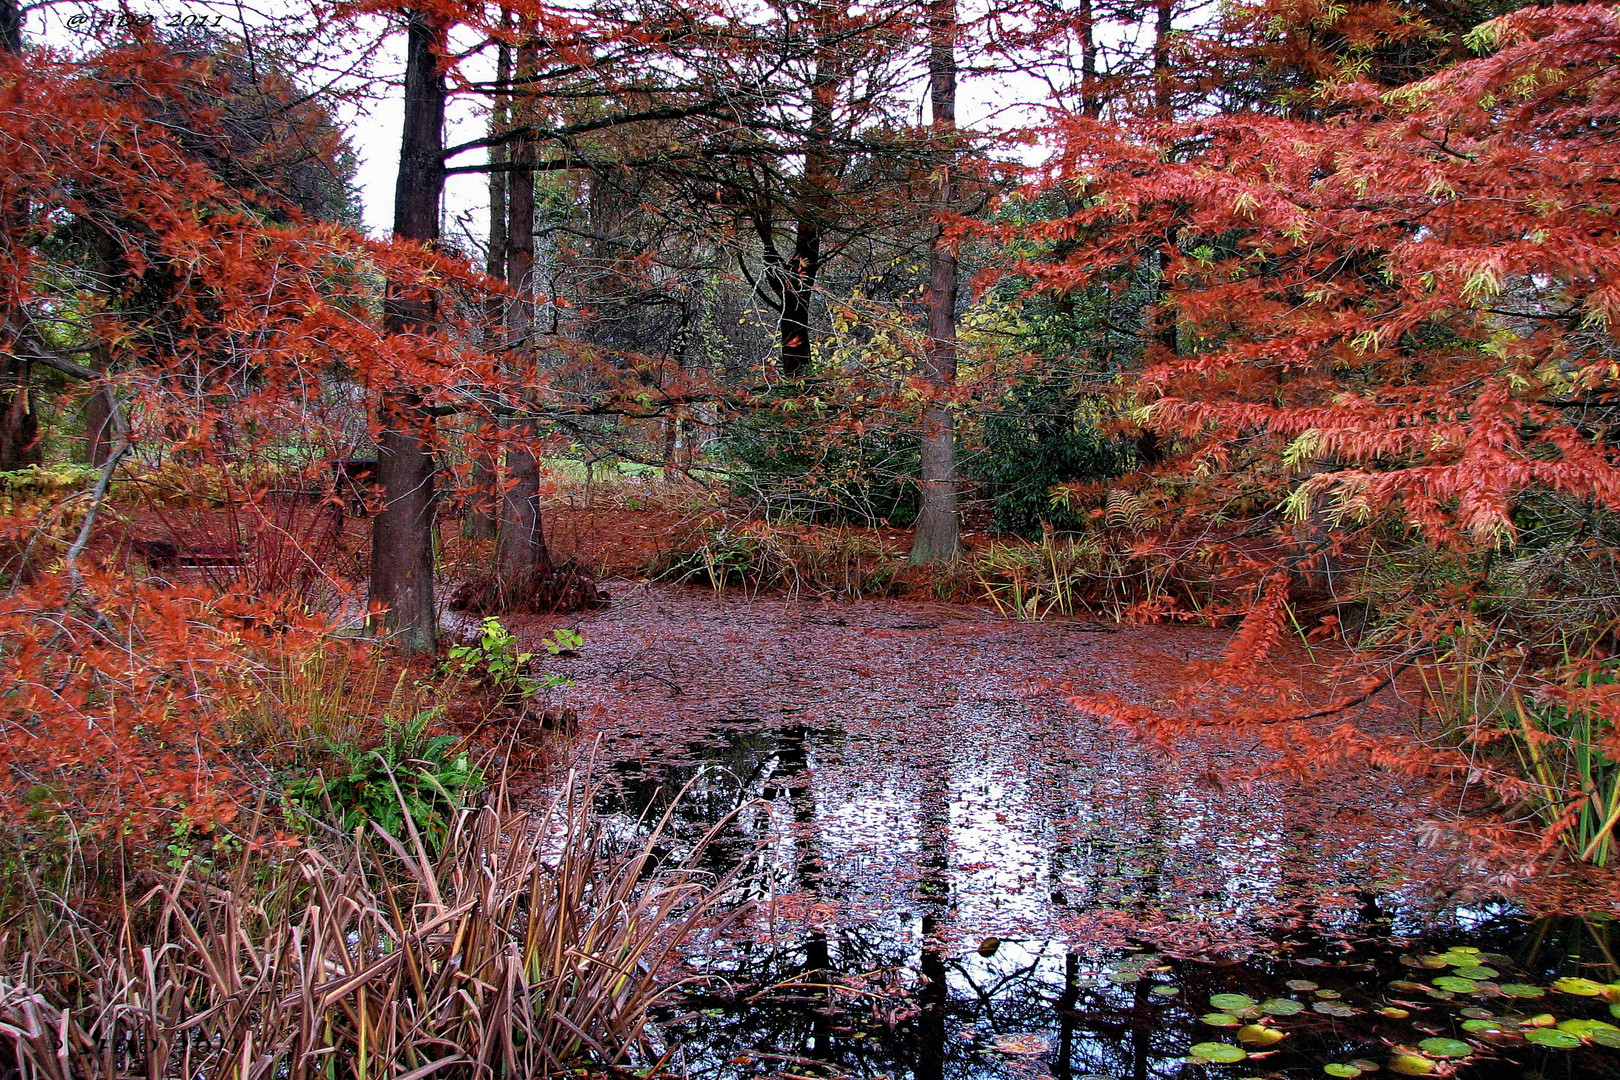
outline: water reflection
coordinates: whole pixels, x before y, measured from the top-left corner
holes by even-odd
[[[990,957],[913,944],[878,927],[839,929],[810,946],[736,953],[728,974],[735,986],[773,986],[781,973],[805,971],[812,949],[828,949],[822,961],[837,977],[818,995],[769,994],[746,1002],[712,997],[696,1003],[707,1008],[667,1033],[681,1048],[684,1069],[693,1077],[732,1080],[762,1075],[891,1077],[924,1080],[1042,1076],[1141,1080],[1217,1076],[1322,1077],[1325,1063],[1385,1065],[1398,1049],[1436,1036],[1473,1039],[1478,1052],[1457,1068],[1474,1080],[1620,1078],[1620,1052],[1597,1045],[1566,1051],[1474,1036],[1460,1026],[1473,1013],[1521,1011],[1495,997],[1472,1005],[1466,1000],[1415,1002],[1411,1017],[1391,1020],[1373,1010],[1392,998],[1389,983],[1411,978],[1413,969],[1401,957],[1467,943],[1494,958],[1523,957],[1515,975],[1549,985],[1561,972],[1620,978],[1612,963],[1612,924],[1567,918],[1526,925],[1503,918],[1480,926],[1470,936],[1403,942],[1295,937],[1239,963],[1204,963],[1140,951],[1090,957],[1052,942],[1001,942]],[[1332,1002],[1342,1015],[1328,1016],[1309,1009],[1270,1021],[1287,1035],[1276,1047],[1229,1066],[1187,1061],[1194,1043],[1235,1039],[1201,1021],[1213,995]],[[1597,1000],[1553,993],[1530,1009],[1555,1008],[1560,1015],[1608,1016]],[[930,927],[926,916],[915,927],[924,943]],[[1440,1060],[1434,1075],[1446,1075],[1455,1067]]]
[[[661,770],[621,761],[604,809],[639,814],[667,807],[672,791],[690,785],[675,809],[675,835],[690,838],[739,809],[736,826],[708,856],[717,867],[743,855],[757,860],[756,899],[777,918],[759,924],[758,938],[718,946],[700,965],[723,975],[734,991],[697,1001],[698,1015],[670,1030],[688,1075],[722,1080],[763,1075],[952,1078],[1055,1076],[1062,1078],[1320,1077],[1323,1064],[1386,1064],[1396,1048],[1436,1037],[1472,1037],[1480,1051],[1462,1067],[1470,1077],[1620,1078],[1616,1051],[1597,1045],[1562,1051],[1472,1035],[1459,1026],[1477,1015],[1610,1019],[1605,1001],[1558,994],[1524,1003],[1485,991],[1478,1000],[1390,988],[1434,973],[1411,967],[1415,955],[1461,944],[1475,949],[1543,989],[1564,974],[1617,982],[1612,923],[1602,918],[1520,922],[1507,904],[1444,903],[1374,880],[1343,890],[1319,887],[1321,826],[1281,814],[1244,833],[1241,846],[1207,848],[1206,822],[1218,816],[1221,792],[1194,799],[1151,790],[1139,804],[1134,833],[1105,836],[1091,827],[1099,811],[1080,790],[1045,795],[957,747],[937,747],[853,776],[837,763],[870,752],[839,732],[794,723],[780,728],[734,727],[715,743],[693,746],[694,764]],[[1297,1000],[1300,1014],[1275,1020],[1286,1040],[1231,1066],[1188,1062],[1189,1048],[1202,1041],[1236,1044],[1232,1033],[1203,1023],[1219,993]],[[1206,923],[1212,915],[1246,945],[1213,963],[1178,957],[1177,925]],[[1131,929],[1091,938],[1066,934],[1068,912],[1115,911]],[[1206,858],[1222,872],[1188,884],[1188,862]],[[1407,1017],[1380,1016],[1396,1000]]]
[[[1324,1065],[1386,1067],[1397,1048],[1432,1039],[1466,1040],[1472,1076],[1562,1079],[1617,1076],[1612,1048],[1554,1049],[1476,1029],[1513,1017],[1620,1023],[1602,999],[1551,992],[1553,978],[1573,975],[1615,983],[1609,922],[1522,924],[1508,906],[1466,900],[1482,879],[1461,853],[1417,847],[1411,823],[1424,814],[1422,794],[1385,773],[1333,778],[1314,788],[1223,786],[1251,752],[1237,743],[1190,746],[1178,765],[1070,709],[1032,673],[1076,673],[1090,688],[1137,692],[1189,657],[1217,655],[1226,635],[1160,627],[1081,635],[1059,623],[991,624],[921,605],[903,622],[899,605],[840,607],[830,620],[771,601],[746,605],[653,591],[592,617],[587,649],[569,663],[580,710],[603,737],[615,782],[601,808],[635,819],[690,785],[672,820],[675,843],[689,843],[729,813],[737,816],[707,857],[715,868],[750,859],[761,913],[747,937],[718,943],[695,961],[729,980],[670,1033],[692,1078],[868,1076],[925,1080],[976,1077],[1322,1077]],[[1504,976],[1456,993],[1434,985],[1435,971],[1403,963],[1448,945],[1497,956]],[[1243,1048],[1246,1058],[1228,1066],[1187,1061],[1199,1042]],[[1254,999],[1230,1028],[1203,1023],[1225,993]],[[1240,1046],[1236,1032],[1248,1024],[1285,1033],[1275,1047]],[[1543,998],[1513,998],[1494,988],[1509,977],[1537,986]],[[1454,1069],[1438,1048],[1434,1075]]]

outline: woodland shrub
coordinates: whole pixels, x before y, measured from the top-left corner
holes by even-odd
[[[1082,532],[1093,524],[1090,516],[1053,497],[1056,489],[1065,484],[1102,481],[1121,475],[1134,460],[1129,446],[1101,433],[1086,409],[1087,399],[1065,379],[1035,375],[1020,377],[1001,399],[979,415],[979,442],[964,453],[961,470],[981,487],[983,497],[991,504],[993,523],[998,531],[1036,539],[1047,525],[1061,532]]]
[[[887,522],[902,527],[914,520],[920,503],[915,481],[919,465],[915,418],[891,408],[850,408],[849,403],[796,388],[796,392],[728,423],[723,436],[710,450],[727,473],[732,496],[769,521],[876,526]]]
[[[854,598],[869,595],[891,595],[905,587],[899,581],[904,552],[880,531],[846,526],[774,525],[770,523],[722,517],[699,525],[675,543],[655,572],[667,580],[698,582],[719,592],[731,586],[747,590],[780,589],[792,596],[805,592],[815,595]]]

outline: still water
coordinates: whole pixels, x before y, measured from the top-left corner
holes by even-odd
[[[746,927],[690,957],[710,981],[662,1028],[672,1067],[694,1077],[1163,1077],[1350,1077],[1367,1074],[1547,1078],[1620,1076],[1620,976],[1608,914],[1535,921],[1494,895],[1493,868],[1431,821],[1443,815],[1417,783],[1385,774],[1325,777],[1319,784],[1235,783],[1253,749],[1233,741],[1187,747],[1173,760],[1068,707],[1065,687],[1152,695],[1185,660],[1217,655],[1227,636],[1188,628],[1104,628],[1080,621],[1010,625],[969,609],[897,602],[816,606],[649,588],[581,621],[587,644],[558,670],[576,681],[567,692],[601,742],[599,771],[611,779],[601,809],[633,819],[673,805],[672,848],[690,845],[718,821],[726,825],[704,858],[716,868],[748,862],[755,915]]]

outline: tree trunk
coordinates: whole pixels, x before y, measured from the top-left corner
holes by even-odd
[[[505,452],[506,472],[496,546],[496,575],[503,589],[532,582],[536,575],[552,568],[545,540],[540,505],[540,468],[533,446],[534,423],[520,420],[512,425],[512,439]],[[508,249],[507,281],[516,294],[509,302],[507,315],[508,347],[514,374],[521,380],[534,378],[533,330],[535,285],[534,258],[535,180],[533,169],[520,167],[509,172],[507,245]],[[525,138],[513,145],[512,160],[519,167],[533,162],[533,143]],[[533,68],[532,56],[520,55],[518,70],[520,75]]]
[[[0,352],[0,470],[14,470],[41,461],[37,416],[32,406],[30,380],[31,364],[22,354],[20,335],[6,352]],[[0,0],[0,56],[15,57],[22,49],[22,15],[16,0]],[[27,203],[14,203],[4,207],[8,234],[14,224],[26,218]]]
[[[95,388],[83,404],[82,413],[85,426],[85,463],[95,468],[104,465],[113,451],[113,443],[116,432],[115,401],[111,387],[102,386]]]
[[[1081,92],[1083,116],[1094,119],[1100,117],[1101,103],[1094,24],[1095,26],[1093,0],[1080,0],[1079,11],[1079,23],[1082,71]]]
[[[779,323],[780,339],[780,360],[783,376],[788,379],[798,379],[808,374],[812,355],[811,301],[820,266],[820,228],[817,222],[804,217],[797,223],[794,248],[782,277],[782,309]]]
[[[1170,43],[1173,26],[1174,0],[1156,0],[1156,24],[1153,50],[1154,118],[1162,123],[1169,123],[1173,117],[1173,84],[1170,57]]]
[[[0,0],[0,53],[16,55],[22,52],[22,12],[18,0]]]
[[[836,173],[833,146],[834,113],[839,86],[846,80],[848,64],[840,50],[835,5],[819,2],[812,11],[812,32],[816,38],[815,66],[810,81],[809,124],[804,163],[804,179],[797,210],[793,248],[781,273],[780,362],[784,378],[798,379],[808,375],[813,355],[812,300],[822,261],[822,244],[825,219],[832,209]]]
[[[0,353],[0,471],[12,471],[42,461],[36,412],[32,406],[30,380],[31,364],[25,357],[14,352]]]
[[[507,191],[509,175],[501,168],[508,159],[506,147],[498,144],[490,149],[491,170],[489,180],[489,238],[485,271],[488,276],[505,280],[508,255],[507,233],[508,223]],[[497,513],[496,470],[487,454],[474,449],[468,506],[463,521],[463,537],[473,540],[493,540],[497,534]],[[489,133],[493,137],[505,131],[509,116],[509,99],[503,91],[511,78],[511,48],[503,43],[497,46],[497,90],[493,102]],[[495,349],[504,321],[501,301],[491,301],[486,317],[486,344]]]
[[[432,654],[436,647],[433,534],[435,465],[432,453],[432,419],[420,409],[420,399],[409,391],[386,391],[379,409],[378,478],[383,502],[373,527],[370,603],[385,610],[372,620],[372,632],[387,636],[408,652]],[[443,46],[445,24],[425,11],[407,11],[408,26],[403,133],[395,200],[394,233],[402,239],[431,243],[439,238],[439,201],[444,184],[443,131],[446,93],[437,53]],[[436,316],[431,302],[405,298],[392,290],[385,311],[390,332],[407,333],[428,328]]]
[[[936,394],[923,411],[921,437],[921,504],[909,559],[911,566],[952,562],[960,553],[960,524],[957,504],[953,418],[942,396],[955,384],[957,363],[956,342],[957,256],[940,229],[930,249],[930,280],[928,296],[928,339],[923,373]],[[957,29],[955,0],[936,0],[930,6],[930,91],[934,136],[948,151],[955,131],[956,62],[954,54]],[[943,213],[954,205],[954,185],[948,156],[939,169],[938,206]]]

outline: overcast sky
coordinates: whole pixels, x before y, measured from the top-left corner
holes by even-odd
[[[348,79],[347,84],[365,89],[364,101],[342,107],[338,117],[349,133],[359,159],[359,183],[366,229],[383,236],[391,229],[402,117],[403,34],[380,35],[382,42],[370,59],[368,76],[364,80]],[[227,31],[308,17],[308,5],[291,0],[234,1],[125,0],[129,10],[170,26],[182,20],[204,20]],[[26,32],[31,40],[70,48],[84,45],[93,22],[117,15],[120,6],[107,0],[47,0],[26,10]],[[1005,111],[1010,102],[1040,100],[1045,87],[1032,78],[998,76],[992,79],[965,80],[959,92],[959,121],[976,125]],[[487,228],[487,178],[466,173],[448,178],[445,201],[446,239],[460,239],[469,229],[481,244]],[[478,136],[487,123],[474,100],[451,101],[446,140],[448,144]],[[918,120],[926,118],[926,86],[920,69],[916,90]],[[357,37],[354,49],[364,51],[368,43]],[[468,72],[488,78],[493,75],[493,63],[489,72]],[[964,66],[973,64],[975,57],[961,56]],[[346,58],[339,56],[335,66],[343,66]],[[457,163],[474,160],[472,154]]]

